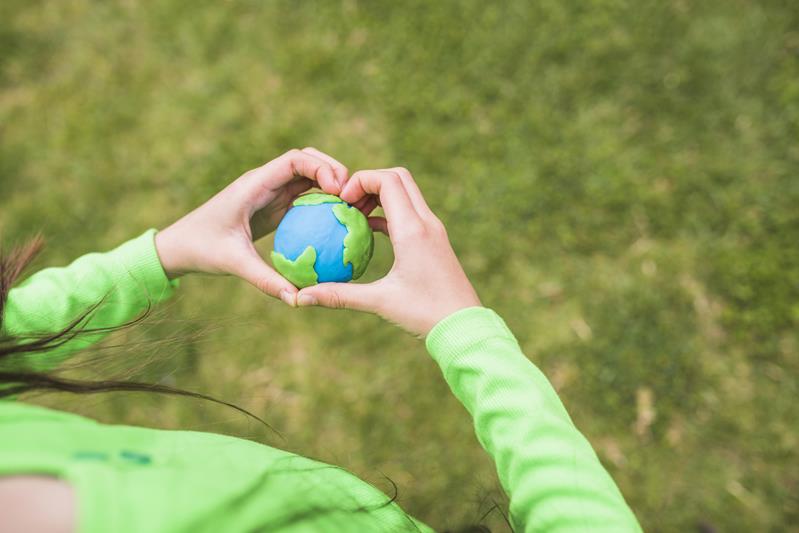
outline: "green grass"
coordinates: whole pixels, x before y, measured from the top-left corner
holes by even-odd
[[[785,1],[631,2],[600,0],[390,2],[386,1],[288,2],[5,0],[0,8],[0,222],[5,242],[43,231],[49,244],[41,265],[62,263],[87,251],[108,248],[151,227],[163,227],[242,173],[292,147],[315,146],[343,160],[351,169],[404,165],[413,171],[434,210],[440,215],[483,301],[506,317],[529,357],[551,377],[576,423],[590,439],[648,531],[778,531],[799,524],[799,403],[799,28],[799,3]],[[338,464],[384,487],[383,473],[398,483],[403,508],[438,529],[473,523],[502,497],[492,465],[472,434],[469,418],[447,389],[420,342],[371,316],[321,310],[289,310],[235,279],[186,279],[179,297],[124,340],[175,339],[102,355],[107,369],[156,358],[142,375],[234,401],[266,418],[286,440],[226,409],[187,400],[124,396],[47,400],[105,421],[218,431],[253,438]],[[380,237],[368,279],[388,270],[390,246]],[[506,527],[496,511],[485,521],[497,531]]]

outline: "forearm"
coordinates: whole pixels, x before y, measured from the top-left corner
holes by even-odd
[[[498,315],[486,308],[469,308],[449,317],[437,325],[427,338],[428,349],[441,367],[451,388],[473,417],[478,439],[495,461],[501,483],[509,496],[511,517],[514,527],[526,531],[548,531],[591,530],[636,531],[640,529],[636,520],[613,481],[602,465],[588,442],[573,424],[556,393],[542,373],[522,354],[516,340]]]
[[[154,230],[151,230],[107,253],[93,253],[82,256],[66,267],[45,269],[37,273],[9,292],[3,318],[2,336],[18,339],[34,338],[52,334],[62,330],[90,312],[80,324],[81,329],[92,331],[117,327],[131,320],[151,306],[168,298],[177,284],[168,280],[162,268],[153,242]],[[44,367],[52,367],[77,350],[96,342],[104,336],[103,331],[79,335],[43,356]]]

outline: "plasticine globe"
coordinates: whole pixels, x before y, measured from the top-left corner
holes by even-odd
[[[297,198],[280,223],[275,233],[274,248],[271,254],[272,262],[277,271],[296,286],[301,288],[323,282],[346,282],[360,277],[364,272],[372,256],[374,243],[373,234],[366,218],[361,211],[333,195],[318,193],[310,193]]]

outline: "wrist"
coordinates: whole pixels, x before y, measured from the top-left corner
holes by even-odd
[[[439,324],[443,322],[448,318],[466,309],[477,307],[482,307],[482,304],[474,289],[462,293],[458,299],[442,302],[443,305],[439,306],[435,313],[431,318],[422,332],[422,336],[425,337]]]
[[[155,248],[162,267],[167,276],[171,280],[176,279],[189,272],[181,260],[179,243],[175,240],[175,235],[174,224],[156,233],[155,238]]]

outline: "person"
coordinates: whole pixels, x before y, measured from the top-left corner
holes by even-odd
[[[496,313],[482,305],[452,249],[442,222],[433,214],[409,171],[402,168],[367,170],[352,173],[327,154],[310,148],[289,152],[241,176],[207,202],[162,231],[151,230],[109,252],[84,255],[65,268],[47,268],[10,289],[33,250],[3,260],[0,394],[7,396],[49,385],[69,391],[81,387],[47,373],[70,356],[174,293],[180,277],[192,273],[233,274],[293,307],[315,305],[374,313],[422,338],[454,394],[471,414],[479,441],[495,462],[501,484],[509,497],[509,520],[516,531],[639,531],[638,522],[586,439],[578,432],[547,378],[525,357],[511,331]],[[102,424],[80,416],[32,405],[8,397],[0,402],[0,531],[52,532],[345,531],[431,531],[428,526],[404,513],[393,499],[341,468],[258,443],[218,434]],[[261,260],[252,242],[273,231],[293,199],[313,186],[340,197],[369,215],[380,204],[385,217],[369,216],[370,227],[389,236],[396,258],[388,274],[376,282],[361,284],[324,283],[298,290]]]

